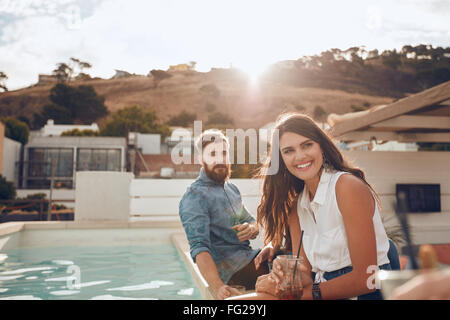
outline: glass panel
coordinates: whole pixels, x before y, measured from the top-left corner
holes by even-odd
[[[55,171],[55,177],[57,174],[57,170],[59,159],[59,149],[46,149],[45,160],[46,161],[49,163],[46,167],[45,174],[47,176],[51,176],[52,172],[53,160],[55,160],[55,166],[56,164]]]
[[[120,151],[122,150],[118,149],[112,149],[108,150],[107,169],[109,171],[120,171]]]
[[[44,164],[45,158],[45,149],[37,148],[30,148],[29,151],[28,172],[28,176],[33,177],[40,177],[45,175],[45,167],[46,165]]]
[[[38,180],[27,180],[27,188],[34,189],[49,189],[50,187],[50,180],[40,179],[36,179]]]
[[[99,171],[104,171],[106,170],[107,158],[107,150],[103,149],[99,149],[97,150],[92,150],[92,170]]]
[[[92,154],[92,149],[78,149],[77,162],[77,171],[88,171],[90,170],[90,166]]]
[[[72,177],[73,175],[73,150],[71,149],[60,149],[59,152],[59,163],[58,161],[56,176],[61,177]]]

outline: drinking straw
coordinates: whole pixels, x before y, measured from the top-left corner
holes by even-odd
[[[414,255],[412,247],[412,243],[409,230],[409,226],[407,221],[407,217],[406,195],[404,192],[399,192],[398,197],[398,205],[394,205],[396,213],[399,218],[399,221],[401,225],[402,230],[405,236],[407,244],[406,245],[407,250],[410,261],[411,261],[412,269],[416,270],[419,269],[417,261]]]
[[[293,276],[293,283],[295,283],[295,277],[297,266],[299,256],[301,248],[303,236],[304,231],[303,229],[301,233],[300,240],[298,250],[296,258],[297,258],[295,262]]]

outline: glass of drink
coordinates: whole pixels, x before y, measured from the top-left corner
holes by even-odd
[[[276,257],[277,263],[281,268],[282,273],[283,271],[283,277],[281,283],[279,284],[280,288],[278,296],[284,300],[297,300],[301,299],[303,291],[303,287],[301,279],[301,273],[300,266],[303,261],[303,257],[297,257],[290,255],[282,255]]]

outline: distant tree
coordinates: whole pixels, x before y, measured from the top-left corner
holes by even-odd
[[[324,122],[326,120],[326,116],[327,114],[325,110],[319,105],[317,105],[314,109],[313,114],[313,118],[318,121]]]
[[[65,84],[61,83],[57,84],[51,89],[49,99],[50,97],[51,104],[44,106],[42,117],[44,121],[51,118],[57,123],[72,123],[76,122],[85,123],[91,123],[100,118],[107,115],[108,111],[104,103],[104,97],[97,95],[97,94],[92,86],[83,85],[76,87],[69,86]]]
[[[2,118],[1,120],[5,125],[5,136],[20,143],[25,145],[28,141],[30,131],[28,125],[24,122],[20,121],[13,117],[5,117],[7,118]]]
[[[195,69],[197,62],[195,61],[190,61],[188,65],[190,70],[195,70]]]
[[[176,126],[187,127],[193,125],[193,122],[196,120],[197,116],[195,113],[191,113],[185,110],[180,113],[170,118],[169,123],[172,126]]]
[[[46,104],[42,109],[41,113],[39,115],[35,115],[35,125],[39,127],[44,126],[48,119],[52,119],[57,124],[73,124],[74,122],[71,113],[69,109],[63,106],[55,104]]]
[[[377,49],[376,49],[369,51],[367,57],[367,59],[375,59],[379,57],[379,53]]]
[[[66,82],[70,81],[71,78],[74,70],[68,64],[64,63],[58,63],[56,69],[54,69],[52,73],[55,78],[56,78],[58,82]]]
[[[82,80],[86,79],[90,79],[89,75],[83,72],[84,70],[93,67],[90,63],[82,61],[79,59],[71,57],[69,63],[61,62],[63,63],[58,63],[56,68],[53,72],[54,77],[60,82],[68,82],[76,78]]]
[[[74,89],[73,102],[67,106],[71,112],[74,119],[78,120],[83,123],[91,123],[105,116],[109,113],[104,103],[105,99],[104,97],[97,94],[95,90],[92,86],[81,85]]]
[[[70,59],[72,62],[73,66],[72,68],[73,70],[78,69],[78,75],[82,74],[84,69],[88,69],[92,67],[92,66],[90,63],[82,61],[76,58],[71,57]]]
[[[385,66],[386,66],[395,70],[401,65],[401,55],[394,50],[392,51],[388,51],[390,50],[383,51],[382,56],[381,54],[382,62]]]
[[[5,83],[8,78],[8,77],[5,72],[0,71],[0,90],[1,88],[4,92],[8,91],[8,89]]]
[[[1,175],[0,176],[0,199],[3,200],[11,200],[15,199],[16,195],[16,190],[13,183],[6,180],[6,178]]]
[[[128,138],[129,132],[152,133],[159,133],[164,138],[170,135],[170,129],[168,125],[159,123],[155,110],[147,111],[138,105],[133,105],[117,111],[112,115],[112,119],[106,122],[100,132],[100,135],[105,136],[120,136]]]

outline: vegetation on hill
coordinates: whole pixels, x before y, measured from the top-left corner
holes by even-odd
[[[8,89],[5,83],[8,78],[8,76],[2,71],[0,71],[0,89],[6,92],[7,90],[8,92]]]
[[[30,132],[28,125],[24,122],[17,119],[13,117],[7,117],[3,118],[0,118],[0,121],[4,123],[5,127],[5,135],[6,137],[16,141],[19,142],[24,145],[28,142],[29,136],[29,130]]]
[[[56,78],[58,82],[66,82],[71,81],[75,79],[88,80],[91,78],[89,74],[84,73],[84,69],[87,69],[93,67],[90,63],[82,61],[79,59],[72,57],[68,63],[63,62],[57,64],[57,67],[53,70],[52,75]]]
[[[244,72],[232,68],[226,69],[214,68],[209,72],[151,70],[147,76],[133,76],[116,79],[90,79],[87,87],[82,74],[91,65],[73,57],[68,63],[59,63],[53,75],[60,78],[58,86],[48,85],[35,86],[19,90],[0,93],[0,117],[12,116],[29,124],[32,130],[37,130],[51,117],[58,123],[89,124],[95,120],[101,127],[112,120],[105,110],[112,113],[136,104],[146,111],[154,111],[159,124],[184,125],[192,122],[193,115],[207,127],[259,128],[274,120],[281,112],[300,111],[308,114],[323,122],[329,113],[342,113],[365,110],[372,106],[389,103],[407,94],[417,92],[443,82],[450,80],[450,48],[445,48],[421,45],[417,46],[405,46],[400,50],[387,50],[380,53],[376,50],[368,51],[363,47],[354,47],[346,50],[331,49],[315,56],[303,57],[295,61],[280,62],[272,66],[259,81],[257,88],[251,86]]]
[[[430,45],[421,45],[416,46],[404,45],[400,51],[394,50],[386,50],[381,53],[376,50],[368,51],[363,47],[353,47],[346,50],[332,49],[325,51],[318,55],[303,57],[295,61],[292,68],[281,67],[277,63],[265,77],[273,81],[295,86],[324,88],[396,97],[401,97],[408,93],[418,92],[444,82],[450,80],[450,47],[445,48],[439,47],[434,48]]]
[[[105,123],[99,134],[105,136],[119,136],[128,138],[128,132],[151,133],[160,133],[163,138],[168,136],[171,134],[169,126],[166,124],[161,124],[158,119],[156,112],[154,110],[146,111],[141,106],[133,105],[120,110],[112,114],[112,119]]]
[[[61,83],[57,83],[50,91],[49,100],[50,98],[51,103],[45,105],[40,113],[36,113],[34,117],[34,122],[35,126],[39,127],[45,124],[48,119],[53,119],[56,124],[92,123],[94,121],[107,115],[108,111],[104,103],[105,98],[98,95],[92,86],[82,85],[74,87]]]
[[[16,196],[16,190],[13,183],[6,180],[6,178],[1,175],[0,176],[0,200],[13,200]]]

